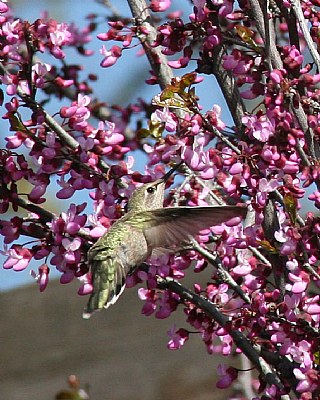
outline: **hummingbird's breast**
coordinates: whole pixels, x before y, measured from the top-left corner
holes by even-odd
[[[102,261],[108,258],[112,259],[116,262],[120,262],[128,272],[146,260],[150,254],[146,240],[142,229],[139,228],[130,224],[130,219],[123,218],[124,220],[121,219],[114,224],[112,226],[105,235],[102,236],[92,247],[89,252],[88,257],[89,261]]]

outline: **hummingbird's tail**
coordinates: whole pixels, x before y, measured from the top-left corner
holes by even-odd
[[[103,308],[107,308],[111,305],[115,303],[124,290],[125,286],[126,273],[122,265],[109,258],[102,260],[93,260],[91,266],[92,275],[93,291],[90,297],[87,305],[82,315],[84,319],[89,319],[94,312]]]

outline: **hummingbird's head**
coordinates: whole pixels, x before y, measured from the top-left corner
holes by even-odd
[[[132,195],[128,203],[128,211],[140,211],[154,209],[163,207],[164,196],[164,192],[166,183],[170,177],[177,169],[181,164],[180,163],[170,170],[161,178],[153,182],[147,183],[140,187],[135,190]]]
[[[140,211],[154,209],[163,207],[164,194],[165,184],[166,182],[162,179],[155,180],[157,181],[144,184],[144,185],[136,189],[133,193],[128,203],[128,211]]]

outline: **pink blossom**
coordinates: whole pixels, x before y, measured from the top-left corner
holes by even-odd
[[[62,218],[65,222],[65,232],[71,235],[75,235],[78,231],[79,233],[80,228],[84,226],[86,221],[86,215],[78,215],[82,212],[86,205],[86,203],[81,204],[83,205],[76,206],[76,205],[72,203],[66,213],[62,212],[61,215]]]
[[[274,129],[273,125],[270,121],[266,116],[262,116],[259,118],[253,115],[251,116],[244,116],[242,120],[242,121],[246,126],[248,128],[248,132],[249,136],[253,137],[262,142],[267,142],[270,136],[273,135]]]
[[[251,273],[252,271],[252,265],[250,264],[250,260],[251,256],[246,250],[240,251],[239,249],[238,256],[238,263],[239,263],[233,270],[234,273],[239,276],[245,276]]]
[[[60,23],[62,24],[57,24],[54,30],[55,31],[50,32],[50,39],[54,46],[60,47],[69,43],[71,39],[71,33],[70,33],[68,25],[65,23]]]
[[[186,330],[181,328],[177,330],[175,324],[167,333],[170,338],[170,339],[167,346],[169,350],[176,350],[182,348],[185,343],[189,338],[189,334]]]
[[[300,364],[302,368],[306,368],[309,369],[312,365],[312,361],[310,357],[310,344],[306,340],[302,340],[295,346],[296,345],[291,345],[288,350],[294,361]]]
[[[284,71],[274,69],[274,70],[270,72],[270,77],[273,81],[276,84],[280,84],[280,82],[284,79],[283,74]]]
[[[304,310],[309,314],[314,316],[317,318],[319,318],[320,314],[320,296],[318,295],[317,295],[313,297],[305,300]]]
[[[25,248],[20,245],[14,245],[7,251],[1,253],[8,255],[7,259],[4,263],[3,268],[8,269],[12,268],[16,271],[22,271],[28,266],[33,254],[29,249]]]
[[[154,291],[152,290],[148,290],[141,288],[138,291],[138,295],[141,300],[146,300],[142,309],[142,314],[148,316],[152,315],[155,311],[157,306],[156,305],[157,296],[156,296]]]
[[[288,65],[291,68],[296,68],[302,64],[303,62],[304,57],[303,57],[295,46],[290,46],[292,47],[287,46],[289,47],[285,47],[285,52],[287,53],[287,57],[284,59],[284,63]]]
[[[11,22],[5,22],[2,26],[2,32],[8,42],[8,43],[12,44],[17,43],[17,42],[19,39],[19,31],[21,27],[20,25],[21,23],[19,19],[17,19]]]
[[[228,367],[224,364],[219,364],[217,368],[217,375],[221,378],[216,382],[216,387],[222,389],[228,388],[237,377],[238,375],[238,370],[233,367]]]
[[[200,171],[201,177],[204,179],[212,179],[216,173],[216,169],[214,165],[209,158],[209,153],[203,150],[203,145],[198,145],[193,149],[186,147],[183,148],[181,154],[181,158],[189,164],[193,170]]]
[[[299,381],[297,388],[298,392],[303,393],[310,391],[311,392],[315,390],[318,386],[318,380],[317,373],[315,370],[311,370],[303,372],[303,368],[301,369],[295,368],[294,367],[293,372],[295,376]]]
[[[266,203],[268,198],[268,194],[272,192],[277,189],[279,185],[276,179],[271,179],[269,182],[266,178],[261,178],[259,181],[259,191],[256,196],[256,200],[259,205],[264,207]]]
[[[207,289],[208,297],[209,299],[215,303],[223,304],[227,303],[229,299],[229,295],[227,293],[228,289],[228,285],[226,284],[222,284],[217,286],[215,285],[208,285]]]
[[[157,109],[151,116],[151,121],[155,123],[157,122],[164,123],[165,127],[168,132],[174,132],[176,129],[177,125],[176,121],[172,118],[172,113],[170,113],[168,108],[165,108],[162,110]]]
[[[313,201],[315,202],[315,206],[320,209],[320,193],[319,191],[315,191],[310,195],[309,194],[308,199]]]
[[[188,64],[190,60],[190,57],[186,56],[188,57],[181,57],[177,60],[173,61],[168,61],[168,64],[171,68],[176,69],[185,68]]]
[[[109,50],[106,49],[105,46],[102,46],[101,50],[100,48],[100,55],[101,53],[104,57],[105,58],[101,61],[100,65],[105,68],[109,67],[115,64],[121,56],[122,54],[122,49],[118,46],[111,46],[113,47]]]
[[[1,0],[0,5],[0,13],[6,13],[9,9],[10,8],[6,5],[4,1],[2,2]]]
[[[19,238],[22,224],[22,220],[21,219],[17,217],[13,217],[10,221],[0,220],[0,232],[3,237],[4,235],[4,244],[8,244]]]
[[[33,269],[30,273],[31,275],[36,281],[38,283],[40,292],[42,292],[46,289],[49,279],[49,274],[50,270],[48,266],[45,264],[44,264],[39,267],[39,270],[38,275]]]
[[[151,11],[156,12],[163,12],[167,10],[171,5],[171,0],[151,0],[149,7],[150,7]]]
[[[82,296],[84,296],[92,293],[93,289],[93,286],[91,280],[91,276],[88,272],[87,274],[83,275],[78,278],[81,283],[82,281],[82,285],[78,290],[78,294]]]
[[[37,62],[32,66],[33,76],[33,81],[35,82],[36,86],[40,88],[44,86],[45,82],[45,77],[47,73],[52,69],[51,65],[44,63]]]
[[[63,272],[60,278],[60,283],[63,284],[67,284],[71,282],[74,278],[75,276],[75,272],[71,270],[66,270],[68,271]]]
[[[299,271],[298,269],[295,274],[290,272],[288,275],[288,277],[293,284],[292,286],[288,284],[287,287],[289,291],[291,287],[291,292],[298,294],[303,292],[306,290],[308,283],[309,285],[310,280],[309,276],[303,271]]]
[[[87,121],[90,117],[90,112],[87,106],[89,105],[91,100],[89,96],[79,94],[76,102],[74,101],[70,107],[62,107],[60,111],[61,117],[69,119],[69,126],[74,129],[81,131],[86,129],[88,125]]]
[[[79,262],[79,258],[80,256],[78,252],[76,251],[80,248],[81,244],[81,240],[77,238],[75,238],[71,240],[67,238],[63,238],[62,241],[62,245],[66,251],[64,255],[64,258],[66,262],[71,264]]]

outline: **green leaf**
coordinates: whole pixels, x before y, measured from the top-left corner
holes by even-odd
[[[10,124],[10,131],[18,131],[26,133],[30,133],[29,132],[16,115],[11,114],[9,118]]]
[[[297,199],[289,192],[284,195],[284,202],[285,208],[289,215],[292,224],[294,224],[296,223],[297,215]]]

